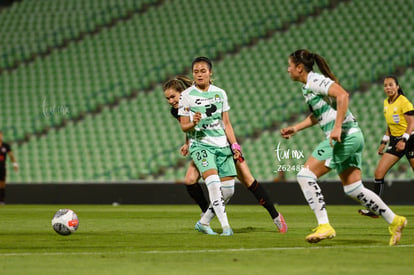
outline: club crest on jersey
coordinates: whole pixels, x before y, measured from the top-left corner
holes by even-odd
[[[202,159],[202,166],[205,167],[209,165],[208,161],[206,159]]]
[[[215,98],[215,102],[222,102],[223,101],[219,95],[217,94],[216,93],[214,100]]]
[[[400,121],[400,116],[397,114],[393,115],[392,116],[393,120],[395,123],[399,123]]]

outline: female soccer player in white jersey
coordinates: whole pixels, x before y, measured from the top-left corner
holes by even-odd
[[[255,197],[260,204],[267,210],[280,233],[287,233],[287,226],[282,214],[277,211],[272,201],[265,190],[253,176],[244,158],[241,156],[239,159],[235,160],[234,159],[237,171],[237,177],[243,184]],[[165,82],[163,86],[164,95],[171,107],[171,113],[179,122],[178,109],[179,99],[182,92],[193,85],[193,81],[185,76],[176,76],[176,77]],[[184,182],[190,195],[199,205],[203,212],[206,212],[207,208],[203,192],[198,183],[200,176],[200,174],[193,161],[191,161],[185,176]],[[214,215],[214,212],[210,209],[203,224],[199,223],[196,224],[196,230],[208,234],[214,233],[209,226],[209,222]],[[180,149],[182,155],[185,156],[188,154],[188,138],[186,138],[186,142]]]
[[[399,242],[403,228],[407,225],[406,217],[396,215],[381,199],[377,194],[364,187],[361,181],[361,161],[364,144],[363,134],[348,107],[349,98],[347,92],[339,85],[338,81],[330,69],[324,58],[307,50],[297,50],[290,55],[288,61],[288,72],[292,80],[304,83],[301,91],[312,113],[306,119],[294,125],[281,130],[281,135],[285,138],[290,138],[299,131],[318,124],[323,131],[326,137],[317,147],[297,175],[297,180],[309,205],[314,212],[319,225],[306,239],[309,243],[314,243],[337,236],[334,228],[330,225],[322,191],[317,183],[317,179],[332,169],[336,169],[342,183],[346,195],[358,201],[369,210],[383,217],[389,225],[389,230],[391,237],[389,244],[394,245]],[[322,74],[313,71],[313,66],[315,62]]]
[[[178,113],[182,130],[188,134],[190,142],[190,155],[205,181],[209,194],[211,204],[223,230],[222,235],[227,236],[234,234],[229,224],[225,208],[225,201],[229,200],[234,193],[234,178],[237,174],[233,159],[233,155],[228,142],[230,142],[234,151],[234,159],[240,158],[240,153],[234,145],[237,143],[229,117],[228,112],[230,108],[227,99],[227,95],[225,91],[211,84],[212,65],[209,59],[204,57],[198,57],[192,63],[192,72],[195,84],[189,88],[182,92],[179,102],[179,108]],[[200,220],[201,222],[206,215],[207,212]]]

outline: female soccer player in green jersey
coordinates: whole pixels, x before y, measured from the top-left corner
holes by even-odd
[[[272,201],[263,187],[253,176],[243,156],[240,156],[235,162],[237,173],[237,177],[240,181],[255,197],[260,204],[267,210],[280,233],[286,233],[288,228],[286,223],[282,214],[277,211]],[[176,76],[175,78],[171,79],[164,83],[163,88],[165,97],[171,107],[170,113],[179,121],[178,111],[179,99],[183,91],[193,85],[193,81],[185,76]],[[207,212],[208,206],[205,201],[203,191],[198,183],[200,176],[199,172],[193,161],[191,161],[185,176],[184,182],[190,195],[198,204],[204,213]],[[204,224],[198,223],[196,225],[196,230],[208,234],[214,232],[210,229],[209,224],[210,220],[215,216],[211,208],[206,215],[206,219],[203,220]],[[180,149],[181,154],[185,157],[188,153],[188,139],[187,137],[185,143]]]
[[[394,245],[399,242],[403,229],[407,223],[407,219],[394,213],[381,199],[377,194],[364,187],[361,180],[361,173],[362,153],[364,145],[363,135],[357,123],[352,114],[348,109],[349,98],[348,94],[340,85],[323,57],[307,50],[298,50],[290,54],[288,61],[288,72],[292,80],[303,83],[302,93],[312,113],[304,120],[294,125],[281,130],[281,135],[285,138],[289,138],[298,132],[312,126],[319,124],[326,137],[313,152],[297,175],[297,180],[309,205],[314,212],[319,225],[306,239],[309,243],[314,243],[337,236],[334,228],[330,225],[322,191],[317,183],[317,179],[332,169],[336,169],[343,185],[345,193],[352,198],[358,201],[369,210],[383,217],[389,225],[391,237],[389,244]],[[322,74],[312,71],[315,62]]]
[[[227,95],[225,91],[211,84],[212,68],[211,62],[208,58],[202,57],[198,57],[192,63],[192,71],[195,84],[181,93],[178,114],[180,117],[180,123],[182,130],[188,134],[190,142],[190,155],[205,181],[209,194],[211,204],[223,230],[222,235],[227,236],[234,234],[229,224],[225,208],[225,201],[229,200],[234,193],[234,178],[237,174],[233,159],[233,155],[229,145],[229,141],[234,151],[234,159],[240,158],[240,151],[235,147],[237,143],[230,120],[228,112],[230,109],[227,99]],[[200,220],[200,226],[203,224],[202,220],[206,217],[206,213]]]

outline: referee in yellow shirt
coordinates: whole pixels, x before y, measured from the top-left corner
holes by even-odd
[[[384,101],[384,114],[387,125],[387,129],[385,134],[382,139],[381,143],[378,150],[378,154],[382,156],[377,166],[375,173],[375,192],[381,196],[384,188],[384,178],[391,167],[405,155],[407,158],[413,170],[414,170],[414,134],[413,130],[414,126],[414,109],[412,103],[405,97],[396,77],[394,76],[387,76],[384,80],[384,91],[388,97]],[[360,214],[377,218],[377,216],[367,210],[360,210]],[[388,142],[387,151],[383,152]]]

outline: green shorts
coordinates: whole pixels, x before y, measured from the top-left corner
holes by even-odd
[[[325,166],[337,170],[338,174],[342,173],[344,170],[350,167],[355,167],[361,169],[362,165],[362,154],[364,146],[364,138],[362,133],[360,130],[351,134],[341,136],[342,142],[334,142],[334,147],[332,148],[329,143],[329,139],[326,139],[318,145],[318,147],[313,151],[312,156],[319,160],[325,160]]]
[[[216,169],[220,178],[227,177],[232,177],[237,175],[232,152],[229,146],[220,148],[212,146],[206,144],[194,143],[190,148],[190,155],[201,174],[211,169]]]

